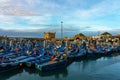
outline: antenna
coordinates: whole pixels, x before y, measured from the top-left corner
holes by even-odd
[[[63,21],[61,21],[61,40],[63,37]]]

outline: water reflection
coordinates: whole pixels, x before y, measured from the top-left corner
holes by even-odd
[[[46,77],[50,76],[48,77],[53,76],[57,79],[59,79],[61,77],[59,76],[66,77],[68,76],[68,73],[67,68],[57,70],[53,71],[45,72],[41,72],[38,70],[34,69],[24,68],[25,72],[28,72],[30,74],[35,74],[40,76],[41,77]]]
[[[68,72],[66,68],[64,69],[62,69],[54,71],[45,72],[41,72],[35,69],[25,68],[23,69],[18,69],[12,70],[2,73],[0,73],[0,80],[8,80],[13,77],[17,76],[21,74],[28,73],[28,75],[37,75],[41,77],[49,77],[54,76],[55,79],[58,79],[62,77],[63,78],[67,77],[68,76]],[[19,78],[18,77],[18,79],[19,79]]]
[[[74,65],[73,63],[72,68],[76,68],[76,70],[78,70],[79,72],[79,70],[83,73],[88,73],[86,74],[93,72],[94,72],[105,67],[107,67],[120,61],[120,58],[119,53],[113,53],[115,54],[105,57],[96,57],[98,58],[93,57],[89,58],[79,61],[74,62]]]
[[[16,69],[4,72],[0,73],[0,80],[6,80],[13,76],[17,76],[15,75],[20,74],[23,72],[23,69],[19,68],[21,69]]]
[[[76,79],[87,80],[91,78],[93,79],[91,80],[101,80],[102,77],[104,80],[105,76],[101,74],[105,74],[108,78],[110,76],[108,75],[103,71],[107,70],[113,74],[115,75],[115,74],[119,72],[118,70],[118,72],[113,69],[115,69],[117,69],[113,67],[119,66],[120,58],[119,53],[114,53],[116,54],[106,57],[101,57],[97,58],[93,57],[88,59],[89,58],[79,61],[75,61],[67,67],[67,68],[54,71],[46,72],[41,72],[35,69],[25,68],[21,69],[17,69],[9,71],[2,73],[0,73],[0,80],[16,80],[14,79],[23,80],[35,80],[33,79],[38,80],[40,79],[45,80],[71,80]],[[113,70],[112,71],[116,72],[114,73],[112,73],[111,70],[112,68]],[[100,78],[100,79],[96,79],[96,77]],[[117,63],[118,63],[118,65],[114,65]],[[119,67],[118,69],[120,70]]]

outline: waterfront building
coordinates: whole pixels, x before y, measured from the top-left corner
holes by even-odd
[[[80,34],[76,34],[74,37],[74,40],[80,39],[84,39],[85,37],[85,35],[81,33]]]
[[[44,39],[50,39],[50,40],[55,38],[55,34],[57,33],[53,32],[44,32]]]

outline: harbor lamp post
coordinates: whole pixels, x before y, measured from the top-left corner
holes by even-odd
[[[63,37],[63,21],[61,21],[61,40]]]

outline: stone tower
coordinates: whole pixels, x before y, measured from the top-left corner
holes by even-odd
[[[51,32],[44,32],[44,39],[51,39],[55,38],[55,34],[57,33],[53,32],[55,33]]]

